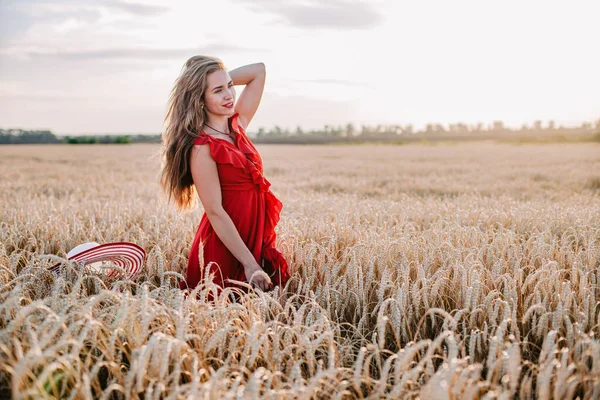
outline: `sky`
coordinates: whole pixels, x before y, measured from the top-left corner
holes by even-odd
[[[169,93],[187,58],[201,53],[221,58],[229,70],[254,62],[265,62],[267,78],[261,104],[247,131],[273,127],[314,129],[329,125],[412,124],[417,130],[428,123],[490,124],[498,119],[513,128],[539,120],[570,126],[600,118],[600,58],[597,23],[600,1],[509,0],[495,1],[473,0],[211,0],[127,1],[119,0],[0,0],[0,128],[49,129],[57,135],[105,133],[158,133],[162,131]],[[238,97],[244,86],[236,86]]]

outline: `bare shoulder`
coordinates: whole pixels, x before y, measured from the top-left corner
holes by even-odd
[[[190,161],[193,166],[198,164],[215,163],[213,159],[210,152],[210,145],[207,143],[203,144],[197,144],[192,146],[190,157]]]
[[[191,152],[192,156],[196,156],[204,154],[209,154],[210,152],[209,144],[207,143],[203,143],[205,144],[194,144],[192,147]]]

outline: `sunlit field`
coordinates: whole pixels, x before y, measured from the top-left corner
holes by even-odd
[[[185,270],[189,250],[202,209],[180,214],[162,197],[158,183],[160,146],[156,145],[0,146],[0,395],[16,398],[243,398],[436,399],[519,398],[598,399],[600,393],[600,144],[496,144],[491,142],[393,146],[258,146],[272,190],[285,205],[277,228],[278,246],[290,264],[292,278],[284,289],[268,293],[252,292],[235,303],[227,290],[213,303],[207,300],[213,287],[210,281],[196,289],[198,296],[184,299],[175,282]],[[142,272],[134,281],[114,280],[66,263],[59,276],[46,270],[77,244],[88,242],[132,241],[145,248],[148,256]]]

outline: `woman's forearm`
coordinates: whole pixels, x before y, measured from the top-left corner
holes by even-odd
[[[265,63],[261,62],[242,66],[229,71],[229,74],[233,81],[233,85],[246,85],[259,76],[267,74],[266,73]]]
[[[244,268],[258,264],[253,255],[245,244],[230,217],[224,209],[220,209],[207,215],[211,225],[219,238],[237,260],[241,263]]]

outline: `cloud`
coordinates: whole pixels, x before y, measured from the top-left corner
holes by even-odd
[[[72,101],[89,101],[89,97],[81,96],[50,95],[42,94],[10,94],[6,95],[3,95],[3,100],[9,102],[21,101],[30,102],[51,102],[53,103],[59,101],[69,102]]]
[[[131,2],[127,2],[115,0],[103,0],[105,1],[94,2],[97,6],[110,8],[126,12],[134,15],[141,16],[151,16],[160,15],[170,11],[172,9],[165,6],[142,4],[144,3]]]
[[[34,23],[33,19],[25,12],[17,9],[11,6],[11,3],[5,3],[0,0],[0,46],[14,38],[21,35],[29,29]]]
[[[171,8],[161,5],[151,5],[138,2],[134,2],[115,0],[18,0],[6,0],[2,6],[3,10],[15,10],[37,17],[47,20],[49,17],[58,16],[64,19],[82,12],[98,13],[102,9],[114,12],[116,11],[142,17],[160,15],[170,11]]]
[[[0,64],[8,68],[17,60],[24,61],[51,60],[72,62],[91,60],[137,60],[146,61],[169,60],[179,60],[198,54],[215,54],[240,52],[251,53],[261,53],[265,50],[237,45],[223,40],[201,38],[184,41],[178,45],[171,47],[163,40],[153,45],[152,37],[160,34],[163,14],[172,10],[156,1],[154,5],[134,1],[106,0],[0,0],[0,33],[4,33],[0,42]]]
[[[332,79],[305,79],[307,80],[299,79],[293,79],[290,81],[305,83],[329,84],[358,87],[368,87],[369,85],[359,82],[355,82],[346,80]]]
[[[148,48],[122,48],[90,50],[74,51],[52,51],[48,52],[34,51],[29,51],[24,54],[32,58],[48,58],[72,61],[99,60],[132,59],[141,60],[159,60],[180,59],[199,54],[232,53],[233,52],[264,52],[268,50],[255,49],[251,49],[223,43],[217,43],[195,48],[171,49],[158,48],[154,49]]]
[[[46,27],[53,27],[59,30],[61,26],[74,27],[92,30],[98,30],[98,23],[102,20],[103,16],[110,15],[110,19],[101,24],[105,26],[118,25],[126,22],[129,27],[139,25],[150,18],[169,12],[170,8],[160,5],[152,5],[135,2],[128,2],[115,0],[0,0],[0,47],[6,47],[11,44],[19,43],[24,35],[33,28]]]
[[[255,12],[272,14],[292,26],[302,28],[357,29],[367,29],[377,25],[383,21],[383,15],[368,2],[362,2],[342,0],[322,0],[299,4],[293,0],[235,0],[239,3],[245,4],[250,9]]]

